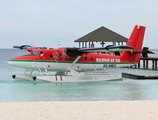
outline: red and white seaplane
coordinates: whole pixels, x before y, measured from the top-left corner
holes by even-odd
[[[98,48],[74,48],[64,47],[56,49],[50,48],[32,47],[27,45],[19,46],[14,46],[14,48],[26,49],[29,53],[29,54],[13,58],[8,61],[10,65],[18,67],[23,68],[30,71],[28,74],[25,70],[25,74],[13,75],[14,80],[15,79],[25,79],[34,81],[43,80],[53,82],[87,82],[94,81],[113,80],[122,79],[122,77],[101,76],[101,75],[97,76],[92,74],[90,75],[84,75],[79,72],[83,72],[87,73],[87,71],[91,71],[104,70],[107,68],[124,67],[133,65],[139,62],[143,41],[145,31],[145,27],[136,25],[134,28],[132,33],[126,45],[127,46],[109,46]],[[119,56],[117,55],[113,55],[102,53],[105,52],[111,52],[114,51],[118,51],[123,53]],[[39,71],[39,73],[37,74],[33,74],[33,71]],[[50,71],[54,71],[57,73],[53,74],[50,74]],[[68,75],[68,72],[72,73],[70,74],[72,75]]]

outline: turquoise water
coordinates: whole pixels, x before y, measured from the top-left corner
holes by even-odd
[[[122,81],[107,81],[95,82],[75,83],[55,83],[45,82],[23,81],[17,81],[13,80],[11,76],[15,74],[23,73],[25,71],[22,69],[18,68],[8,65],[8,61],[10,58],[25,54],[27,54],[23,51],[14,49],[10,49],[3,50],[5,49],[0,49],[0,56],[5,56],[0,58],[0,102],[16,102],[39,101],[98,101],[103,100],[101,101],[107,100],[111,101],[122,100],[158,100],[158,79],[150,80],[137,80],[133,79],[125,78],[124,77]],[[112,76],[116,76],[120,77],[122,73],[122,72],[135,73],[150,73],[157,74],[158,72],[157,70],[148,70],[138,69],[120,68],[117,68],[113,69],[109,69],[108,71]]]

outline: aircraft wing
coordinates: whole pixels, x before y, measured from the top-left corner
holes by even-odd
[[[97,48],[83,48],[79,49],[79,51],[84,52],[105,52],[112,51],[110,52],[114,51],[127,50],[131,50],[135,49],[135,48],[128,46],[115,46],[109,45],[109,46]]]
[[[134,50],[135,48],[128,46],[116,46],[108,45],[110,46],[95,48],[65,48],[64,51],[69,57],[74,57],[83,55],[85,53],[90,53],[97,52],[95,53],[104,52],[112,52],[126,50]]]

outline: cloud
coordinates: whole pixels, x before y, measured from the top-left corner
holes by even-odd
[[[43,45],[51,44],[53,38],[54,40],[60,37],[65,41],[62,42],[63,46],[72,45],[73,41],[86,34],[102,26],[104,26],[128,38],[135,24],[147,26],[147,30],[145,38],[149,40],[147,42],[152,39],[156,40],[158,36],[155,31],[158,31],[158,16],[157,0],[141,0],[137,1],[135,0],[131,1],[119,0],[121,1],[111,0],[89,0],[85,1],[81,0],[37,0],[0,0],[0,12],[1,16],[0,21],[0,32],[1,30],[0,36],[6,39],[13,39],[17,42],[21,42],[26,41],[32,38],[42,41],[39,43]],[[148,43],[152,46],[156,46],[154,43]],[[3,35],[8,35],[7,38]]]
[[[11,29],[19,27],[19,25],[14,23],[10,20],[0,20],[0,29],[5,29],[3,28],[8,29],[6,28]]]

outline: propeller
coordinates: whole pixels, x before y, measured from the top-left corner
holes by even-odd
[[[21,50],[30,48],[32,46],[28,45],[23,45],[19,46],[13,46],[13,48],[21,49]]]
[[[61,46],[61,38],[59,38],[56,40],[56,44],[59,49]]]
[[[65,59],[67,56],[64,51],[64,49],[62,49],[61,48],[60,53],[63,59]]]
[[[57,62],[60,52],[56,51],[53,53],[54,59],[56,62]]]

